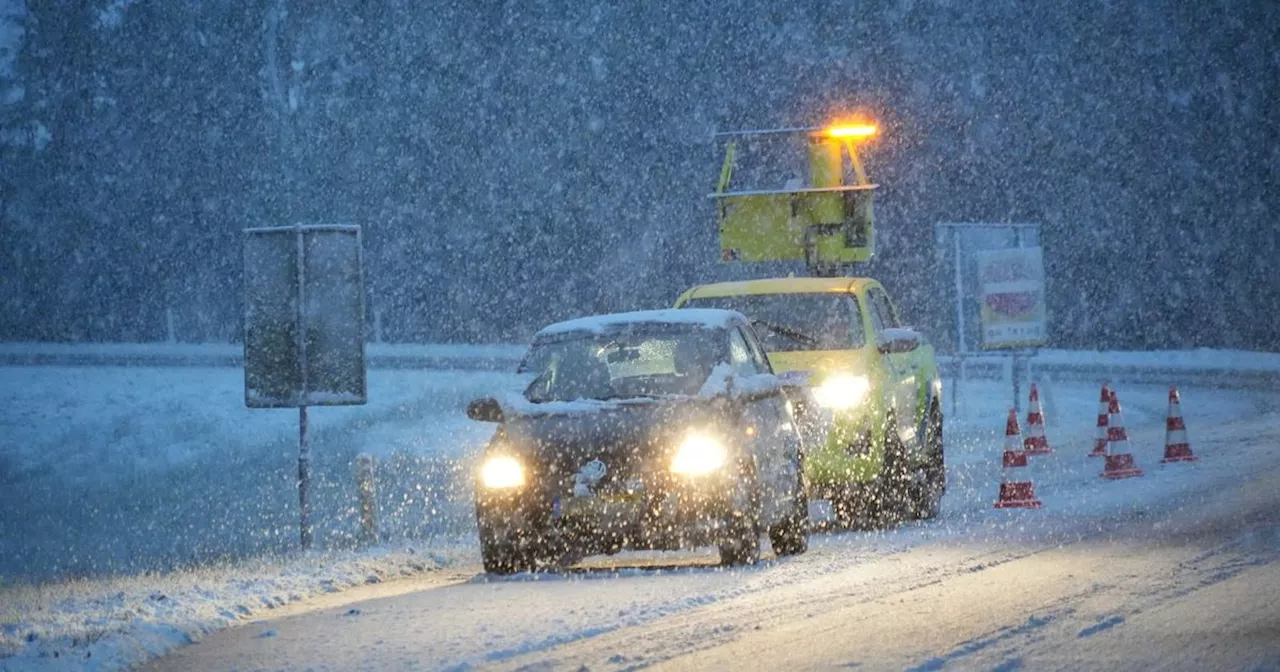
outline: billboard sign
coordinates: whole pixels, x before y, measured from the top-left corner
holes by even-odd
[[[246,407],[273,408],[364,404],[367,400],[365,356],[365,320],[360,227],[347,225],[311,225],[247,229],[244,247],[245,316],[244,353]]]
[[[983,349],[999,349],[1036,347],[1044,345],[1047,339],[1047,328],[1042,247],[1018,247],[978,252],[976,259],[981,298],[980,314]]]

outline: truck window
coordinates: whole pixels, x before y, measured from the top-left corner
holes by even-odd
[[[768,352],[843,350],[857,349],[866,345],[860,304],[854,296],[846,293],[789,293],[712,297],[696,297],[683,304],[682,308],[721,308],[735,310],[744,314],[748,319],[763,348]]]
[[[880,326],[877,327],[877,332],[883,328],[891,328],[900,326],[896,315],[885,291],[878,287],[874,287],[869,290],[868,294],[871,305],[872,314],[879,317]]]

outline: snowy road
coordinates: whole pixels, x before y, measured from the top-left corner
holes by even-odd
[[[943,519],[876,533],[816,533],[809,554],[744,570],[716,570],[711,554],[636,554],[600,559],[561,574],[488,578],[475,567],[459,566],[452,573],[348,592],[330,602],[215,634],[152,663],[152,669],[620,669],[655,666],[679,669],[946,669],[1280,669],[1280,447],[1280,417],[1273,398],[1259,397],[1238,413],[1215,413],[1215,421],[1193,427],[1197,464],[1159,465],[1160,430],[1152,426],[1131,430],[1143,478],[1112,482],[1097,478],[1100,464],[1085,457],[1088,431],[1076,431],[1032,469],[1044,510],[995,511],[991,450],[966,450],[960,446],[997,443],[993,432],[961,428],[949,433],[948,445],[957,447]],[[1221,403],[1241,408],[1239,396]]]

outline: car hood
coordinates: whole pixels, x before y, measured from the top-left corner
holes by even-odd
[[[520,410],[508,413],[503,429],[503,441],[509,448],[532,458],[538,464],[554,473],[573,473],[592,460],[601,460],[616,473],[628,473],[644,469],[646,465],[667,459],[685,433],[693,429],[713,427],[721,416],[716,401],[689,398],[597,402],[572,402],[568,404],[547,404],[545,412],[535,404],[524,404]]]

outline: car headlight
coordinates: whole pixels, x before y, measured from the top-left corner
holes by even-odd
[[[866,399],[871,387],[869,379],[862,375],[840,374],[828,378],[812,390],[815,400],[823,407],[834,409],[846,409],[853,408],[861,404]]]
[[[481,470],[481,481],[484,487],[492,489],[502,489],[519,487],[525,484],[525,476],[523,467],[515,458],[508,456],[495,456],[487,459],[483,464]]]
[[[672,460],[671,469],[673,473],[685,475],[697,475],[706,474],[717,470],[724,466],[727,458],[727,453],[722,443],[715,439],[704,434],[694,433],[687,436],[677,450]]]

